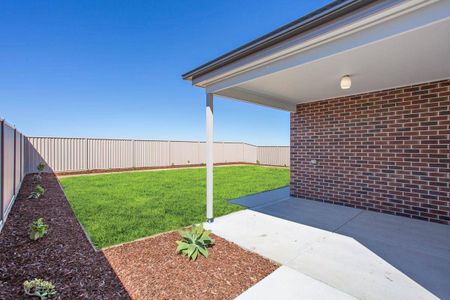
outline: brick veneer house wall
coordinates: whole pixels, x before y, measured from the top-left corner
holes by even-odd
[[[298,105],[296,113],[291,113],[291,194],[295,196],[408,217],[446,224],[450,225],[450,79],[441,81],[345,97]]]

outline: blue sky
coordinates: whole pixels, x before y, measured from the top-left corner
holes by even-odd
[[[51,1],[1,1],[0,6],[0,115],[27,135],[165,139],[204,140],[204,110],[205,100],[204,91],[181,79],[182,74],[214,58],[330,2],[288,0],[266,1],[186,1],[131,1],[57,0]],[[221,98],[215,98],[215,140],[242,141],[262,145],[289,144],[289,113]]]

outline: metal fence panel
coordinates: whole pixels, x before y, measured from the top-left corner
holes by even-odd
[[[243,144],[243,150],[244,156],[243,161],[246,162],[252,163],[256,163],[258,159],[258,150],[257,152],[258,147],[253,145],[247,144]]]
[[[27,172],[36,172],[36,166],[42,161],[49,163],[47,171],[52,171],[56,172],[65,171],[75,171],[87,169],[87,159],[86,150],[87,143],[86,139],[78,138],[54,138],[28,137],[26,144],[26,156],[29,163]]]
[[[286,146],[262,146],[258,148],[258,160],[260,164],[270,165],[285,166],[290,166],[290,147]]]
[[[161,141],[139,140],[135,140],[134,143],[134,163],[135,167],[146,167],[169,166],[170,164],[170,155],[169,148],[170,146],[168,141]]]
[[[15,182],[15,187],[14,191],[17,193],[20,187],[22,177],[21,176],[21,136],[20,132],[16,131],[15,132],[15,149],[14,147],[15,153],[15,164],[14,162],[15,169],[14,176],[15,174],[14,184]]]
[[[242,144],[238,143],[223,143],[223,163],[238,162],[244,162],[243,158],[243,151]]]
[[[101,139],[88,139],[88,169],[110,169],[129,168],[133,167],[133,157],[132,140],[123,140]]]
[[[138,168],[149,167],[164,167],[174,165],[191,165],[204,164],[206,160],[206,146],[204,141],[168,141],[82,138],[38,137],[30,137],[25,140],[25,154],[27,163],[25,167],[26,172],[35,172],[37,164],[42,160],[48,164],[47,170],[57,172],[65,172],[101,169]],[[259,147],[245,143],[225,142],[214,142],[214,163],[233,163],[237,162],[254,163],[258,161],[262,164],[281,165],[289,166],[289,147]]]
[[[198,164],[200,163],[199,154],[198,147],[199,149],[198,143],[194,142],[174,141],[170,141],[170,165],[181,165]]]
[[[7,125],[4,128],[4,180],[3,207],[3,211],[6,212],[13,198],[14,194],[14,129]]]

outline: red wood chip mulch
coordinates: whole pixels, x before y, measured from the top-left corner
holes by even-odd
[[[20,192],[7,221],[0,235],[0,299],[31,299],[24,295],[22,285],[25,280],[29,280],[36,277],[51,281],[57,289],[56,299],[129,299],[128,295],[101,252],[97,252],[93,249],[73,213],[54,175],[45,174],[41,184],[46,190],[42,198],[38,200],[28,200],[27,197],[35,186],[30,175],[25,178]],[[36,241],[30,241],[28,237],[29,226],[37,217],[43,217],[45,222],[49,225],[48,236]]]
[[[278,265],[256,254],[245,250],[234,244],[216,236],[212,236],[215,240],[215,245],[209,249],[210,255],[208,259],[200,257],[195,261],[189,261],[184,257],[175,253],[176,245],[175,241],[180,239],[177,231],[121,245],[104,250],[104,254],[125,287],[132,299],[232,299],[265,277],[276,269]]]

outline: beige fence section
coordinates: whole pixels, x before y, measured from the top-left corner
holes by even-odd
[[[290,146],[258,146],[258,153],[257,157],[260,164],[268,165],[285,166],[290,166]]]
[[[18,131],[4,120],[0,120],[0,203],[0,229],[2,228],[18,193],[24,177],[26,173],[24,169],[25,165],[24,154],[24,135]]]
[[[34,172],[37,164],[41,161],[46,162],[49,170],[56,172],[71,172],[91,170],[133,168],[160,167],[183,165],[197,165],[205,163],[206,153],[206,146],[204,141],[175,141],[153,140],[109,139],[85,138],[43,137],[28,137],[25,154],[27,163],[25,172]],[[272,165],[289,166],[289,147],[260,147],[244,143],[228,142],[214,142],[214,163],[258,163]]]
[[[151,140],[111,139],[85,138],[46,137],[27,137],[3,120],[0,121],[0,231],[3,226],[26,174],[36,172],[37,165],[41,162],[47,163],[47,171],[60,172],[71,172],[95,170],[177,166],[182,165],[196,165],[205,164],[206,148],[205,142],[199,141],[173,141]],[[257,163],[268,165],[289,166],[289,147],[273,146],[266,146],[260,147],[246,143],[226,142],[214,142],[214,163]]]

